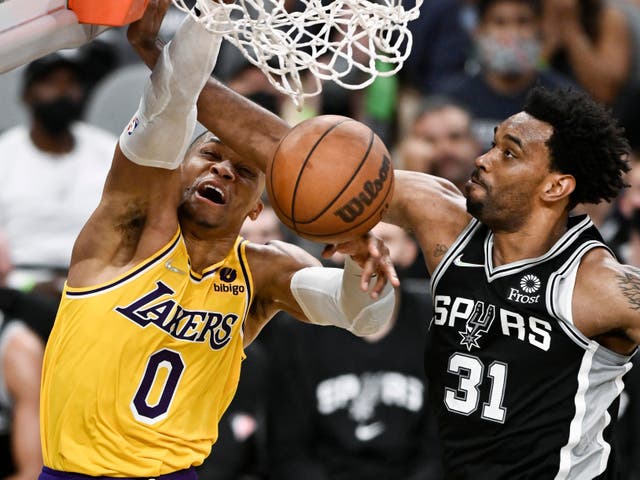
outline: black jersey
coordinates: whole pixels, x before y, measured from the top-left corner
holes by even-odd
[[[572,323],[571,302],[577,269],[584,254],[594,248],[607,248],[589,217],[570,217],[567,231],[548,252],[538,258],[523,260],[497,267],[492,262],[493,236],[489,229],[474,219],[456,240],[434,272],[431,283],[434,307],[425,361],[430,384],[430,399],[437,415],[444,453],[446,479],[571,479],[612,478],[613,464],[609,439],[617,410],[618,398],[623,388],[622,376],[630,369],[630,358],[613,352],[584,336]]]

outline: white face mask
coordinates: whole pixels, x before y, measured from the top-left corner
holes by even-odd
[[[541,49],[540,41],[536,38],[524,38],[512,37],[507,40],[499,40],[490,35],[482,35],[477,38],[476,43],[479,59],[483,67],[500,74],[511,74],[515,75],[526,74],[535,69],[538,62]]]

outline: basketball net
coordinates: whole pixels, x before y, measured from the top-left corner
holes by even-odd
[[[412,37],[407,24],[418,17],[422,0],[416,0],[416,5],[409,9],[402,8],[402,0],[325,0],[326,5],[320,0],[296,0],[302,7],[296,11],[288,12],[284,0],[238,0],[233,4],[220,4],[211,0],[195,0],[200,15],[187,7],[184,0],[173,0],[174,4],[213,32],[220,34],[237,47],[248,61],[262,70],[271,84],[279,91],[289,96],[297,107],[302,106],[305,98],[317,95],[322,91],[322,81],[332,81],[347,89],[355,90],[368,86],[379,76],[392,76],[400,69],[411,51]],[[376,65],[386,64],[384,71],[379,71]]]

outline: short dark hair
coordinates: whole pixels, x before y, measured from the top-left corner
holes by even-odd
[[[478,0],[477,5],[477,10],[478,18],[482,21],[486,14],[488,9],[491,8],[494,4],[502,2],[516,2],[526,4],[531,7],[534,12],[537,16],[542,16],[542,11],[541,4],[540,0]]]
[[[621,189],[625,187],[624,175],[630,168],[628,161],[630,148],[623,129],[619,127],[609,111],[585,93],[573,88],[567,88],[550,91],[542,87],[534,87],[529,94],[523,110],[537,119],[550,124],[553,128],[553,132],[547,142],[552,170],[572,175],[576,181],[576,186],[570,197],[570,209],[579,203],[598,203],[602,200],[608,201],[616,197]]]

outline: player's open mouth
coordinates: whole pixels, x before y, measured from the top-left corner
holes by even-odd
[[[209,184],[203,186],[198,189],[198,194],[202,197],[216,204],[222,205],[226,205],[226,200],[224,192],[219,188]]]

